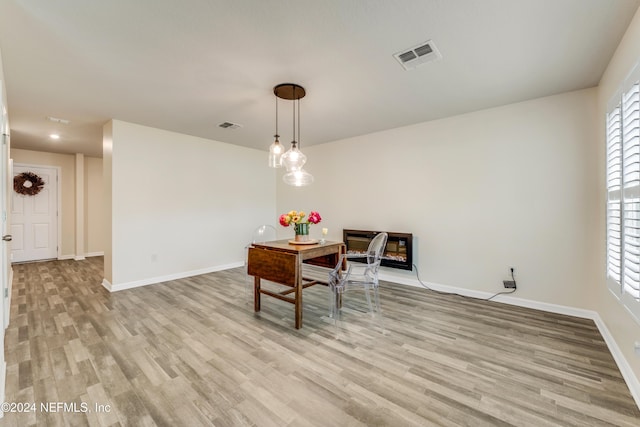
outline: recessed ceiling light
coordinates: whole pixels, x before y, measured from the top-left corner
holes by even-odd
[[[60,139],[60,135],[56,134],[50,134],[50,138],[55,140],[59,140]]]

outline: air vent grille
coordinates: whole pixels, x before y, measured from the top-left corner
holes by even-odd
[[[413,51],[409,51],[399,55],[399,57],[403,63],[407,62],[416,58],[417,58],[416,53],[415,55]]]
[[[242,127],[242,125],[235,123],[225,121],[219,124],[218,123],[218,127],[225,129],[237,129],[241,127]]]
[[[415,49],[415,53],[420,57],[433,52],[433,50],[429,44],[425,44],[425,45],[419,47]]]
[[[428,40],[413,47],[394,54],[394,56],[403,67],[406,70],[410,70],[426,63],[438,60],[442,58],[442,56],[434,44],[432,40]]]

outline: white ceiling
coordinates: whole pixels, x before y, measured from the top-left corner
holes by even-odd
[[[445,0],[134,0],[0,0],[0,44],[7,90],[12,147],[101,156],[102,125],[112,118],[254,148],[267,150],[275,130],[275,98],[271,89],[278,83],[293,82],[304,86],[308,94],[301,102],[301,147],[330,141],[596,85],[639,4],[640,0]],[[431,39],[443,55],[442,59],[405,72],[392,55]],[[280,101],[280,132],[283,143],[291,140],[291,101]],[[223,130],[216,125],[225,121],[240,123],[241,129]],[[46,120],[47,115],[72,121],[68,126]],[[52,131],[62,135],[56,143],[47,137]]]

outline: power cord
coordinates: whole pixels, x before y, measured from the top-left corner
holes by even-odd
[[[489,301],[498,296],[501,295],[514,293],[517,290],[514,288],[510,291],[505,291],[499,292],[493,295],[488,298],[482,298],[474,297],[453,292],[449,292],[441,291],[431,288],[427,285],[422,282],[419,276],[419,271],[416,264],[412,264],[415,269],[416,273],[416,277],[421,286],[422,286],[428,290],[432,291],[439,294],[460,296],[460,297],[478,300]],[[512,267],[511,272],[512,278],[515,284],[514,272]]]

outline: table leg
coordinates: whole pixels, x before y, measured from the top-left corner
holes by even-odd
[[[302,282],[302,272],[301,261],[297,267],[296,276],[296,284],[294,296],[295,300],[295,328],[299,330],[302,326],[303,303],[302,298],[303,289]]]
[[[261,285],[261,280],[259,276],[254,276],[254,311],[256,312],[260,311],[261,307],[260,308],[261,302],[261,295],[260,291]]]

